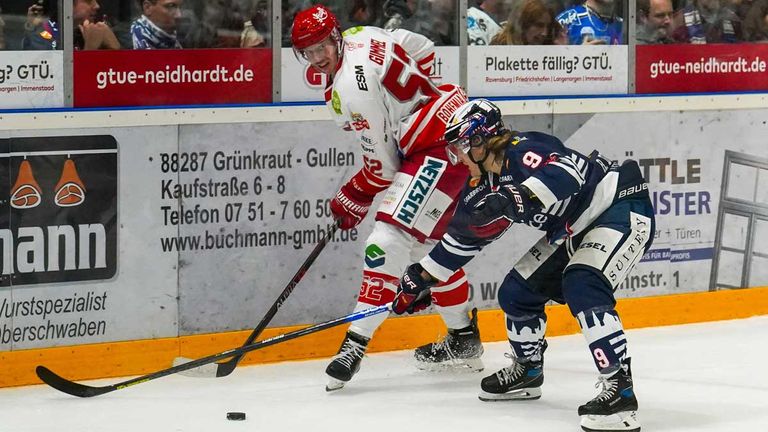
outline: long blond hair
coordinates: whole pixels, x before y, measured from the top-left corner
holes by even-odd
[[[504,154],[513,136],[513,131],[507,130],[505,129],[503,132],[488,139],[485,145],[486,150],[490,158],[490,162],[493,163],[503,160]]]
[[[543,45],[550,45],[554,44],[561,27],[556,19],[557,13],[551,6],[546,4],[541,0],[523,0],[515,3],[510,13],[506,22],[501,29],[490,41],[490,45],[529,45],[528,41],[524,40],[524,34],[532,24],[542,16],[548,16],[548,33]]]

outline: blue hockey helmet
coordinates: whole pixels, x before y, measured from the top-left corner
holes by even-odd
[[[489,138],[500,134],[506,131],[499,108],[487,99],[477,99],[468,102],[457,109],[449,119],[444,136],[447,143],[447,152],[451,163],[455,165],[459,162],[459,152],[467,155],[472,147],[479,147],[485,144]]]

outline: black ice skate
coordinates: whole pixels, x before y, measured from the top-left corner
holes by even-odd
[[[341,389],[359,370],[361,361],[365,353],[369,339],[352,332],[347,332],[346,336],[338,352],[326,369],[326,373],[329,378],[329,382],[326,387],[326,391],[333,391]]]
[[[578,408],[578,413],[581,417],[581,426],[584,431],[591,432],[635,432],[640,431],[640,424],[635,414],[638,408],[638,403],[634,393],[629,358],[619,369],[610,376],[600,376],[597,386],[602,386],[602,390],[595,398]]]
[[[528,400],[533,400],[541,398],[541,387],[543,383],[543,354],[548,344],[544,341],[537,356],[537,360],[533,360],[529,357],[524,359],[518,359],[508,353],[504,355],[512,360],[512,365],[504,368],[492,375],[485,377],[481,382],[481,392],[478,396],[480,400],[485,401]]]
[[[468,327],[461,329],[449,329],[445,338],[440,341],[422,346],[417,348],[414,353],[418,368],[425,370],[437,371],[451,368],[456,369],[467,369],[474,372],[482,371],[484,367],[481,358],[484,351],[480,338],[477,322],[477,308],[471,311],[471,322]]]

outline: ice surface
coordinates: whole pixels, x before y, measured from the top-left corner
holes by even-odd
[[[43,385],[0,390],[0,432],[156,432],[323,431],[474,431],[551,432],[580,431],[576,407],[595,396],[596,372],[581,335],[549,338],[542,399],[535,401],[481,403],[477,398],[480,378],[506,365],[506,343],[487,343],[484,358],[486,370],[480,374],[432,373],[415,370],[409,351],[373,354],[365,358],[361,371],[343,390],[326,394],[324,369],[328,359],[238,368],[230,377],[211,379],[170,376],[91,399],[78,399]],[[628,331],[628,339],[643,431],[707,432],[768,431],[768,315],[749,319]],[[248,420],[239,422],[227,421],[226,412],[245,411]],[[91,383],[104,386],[124,379],[111,379]]]

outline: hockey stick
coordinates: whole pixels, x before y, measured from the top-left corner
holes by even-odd
[[[275,336],[255,343],[194,360],[187,363],[110,385],[98,387],[81,384],[64,378],[43,366],[37,366],[36,371],[37,376],[46,384],[62,392],[79,397],[93,397],[119,390],[206,364],[229,357],[242,355],[249,352],[294,339],[360,319],[386,312],[391,311],[391,302],[384,305],[352,313],[345,316],[291,332]]]
[[[319,241],[310,254],[259,323],[243,344],[244,347],[254,342],[274,317],[279,309],[309,269],[326,245],[328,244],[338,228],[339,224],[337,219],[328,229],[324,238]],[[241,354],[221,363],[211,363],[181,372],[186,376],[216,378],[226,376],[232,373],[244,355]],[[192,359],[181,357],[176,357],[173,362],[174,366],[192,361]]]

